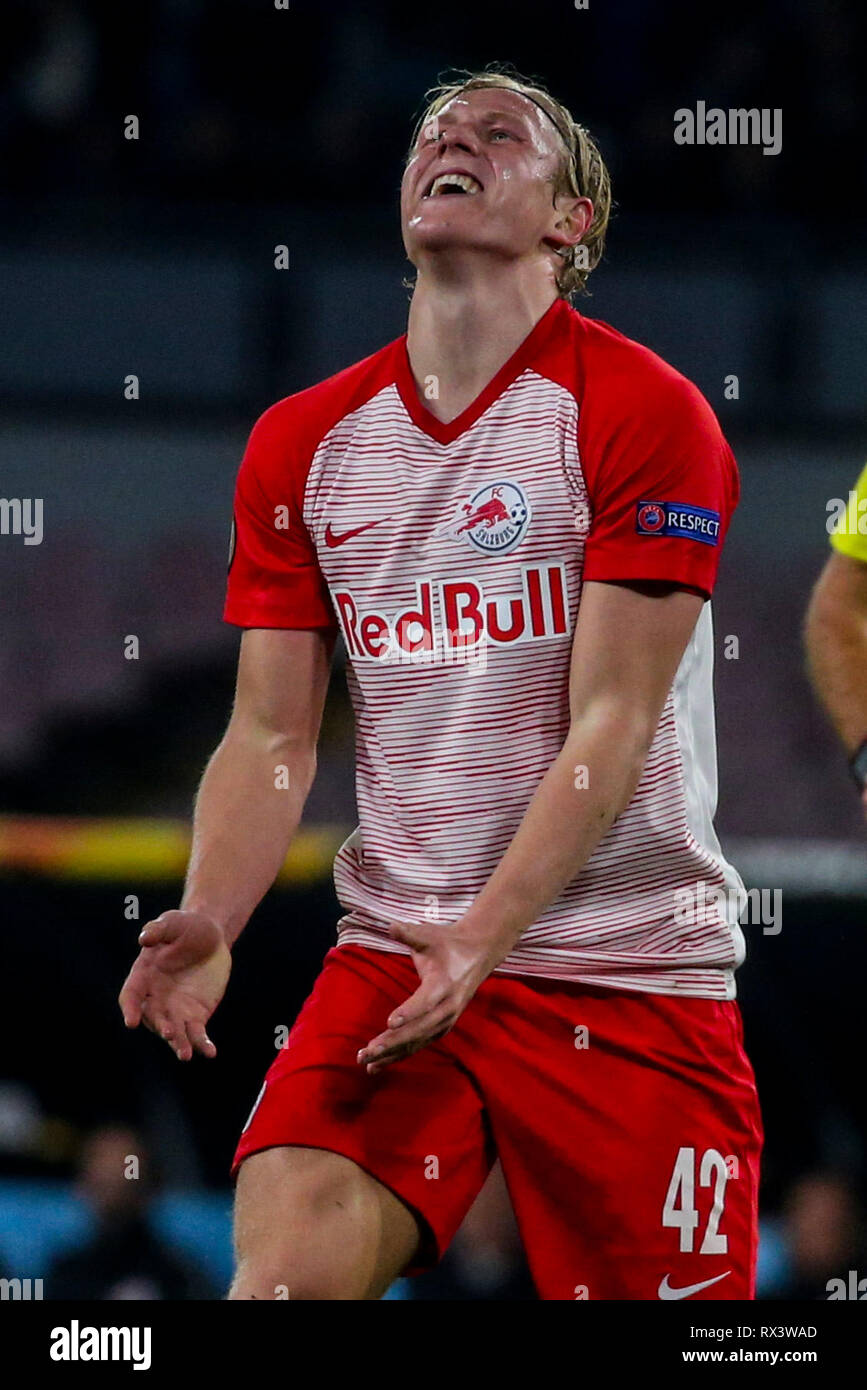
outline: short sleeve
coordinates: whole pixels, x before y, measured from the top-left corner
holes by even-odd
[[[335,627],[335,616],[310,535],[303,521],[301,510],[306,471],[293,456],[287,416],[276,405],[259,418],[250,435],[237,478],[235,491],[226,602],[223,615],[226,622],[247,628],[256,627],[306,629]]]
[[[591,522],[585,550],[584,580],[617,581],[662,580],[697,589],[710,598],[715,583],[723,541],[740,493],[737,466],[712,409],[695,385],[657,359],[658,369],[650,370],[643,361],[623,382],[610,382],[579,415],[579,449],[590,496]]]
[[[851,491],[845,513],[839,517],[831,533],[831,545],[839,553],[860,561],[867,563],[867,466],[865,466],[856,484],[855,489]]]

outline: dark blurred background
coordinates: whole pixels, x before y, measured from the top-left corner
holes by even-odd
[[[618,208],[604,261],[577,307],[648,344],[697,382],[718,413],[741,465],[742,492],[715,595],[721,841],[751,887],[782,891],[782,931],[746,924],[750,958],[738,977],[748,1045],[758,1076],[767,1129],[760,1292],[767,1297],[825,1297],[825,1280],[867,1265],[861,1215],[867,1193],[860,983],[867,965],[865,828],[843,762],[805,679],[799,631],[809,590],[827,554],[827,504],[855,484],[867,437],[867,90],[863,81],[867,12],[854,0],[755,0],[704,10],[685,0],[536,0],[532,5],[347,3],[277,9],[272,0],[5,1],[0,48],[0,266],[2,273],[0,498],[43,498],[44,539],[0,534],[0,1276],[45,1279],[45,1296],[86,1289],[89,1297],[220,1297],[229,1277],[227,1164],[283,1023],[290,1025],[334,936],[333,851],[354,822],[352,729],[340,656],[335,666],[318,775],[296,851],[238,948],[234,981],[213,1025],[219,1060],[180,1068],[151,1035],[125,1034],[114,1002],[144,920],[178,901],[186,823],[198,776],[228,717],[238,633],[220,624],[234,474],[252,421],[272,402],[337,370],[404,332],[407,298],[396,204],[403,157],[425,91],[444,69],[505,61],[542,80],[595,132],[611,168]],[[496,1175],[444,1266],[428,1279],[397,1285],[394,1297],[532,1297]],[[767,157],[758,146],[678,147],[672,138],[675,109],[706,105],[782,109],[783,151]],[[117,1184],[117,1155],[141,1158],[139,1179]],[[278,245],[288,247],[289,269],[274,269]]]

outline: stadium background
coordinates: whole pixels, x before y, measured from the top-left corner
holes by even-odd
[[[221,1295],[229,1268],[227,1163],[283,1024],[290,1025],[335,930],[329,859],[353,821],[352,728],[340,661],[334,670],[316,785],[286,871],[238,946],[233,982],[212,1026],[220,1058],[182,1068],[149,1033],[125,1034],[115,1002],[143,921],[177,902],[191,795],[228,715],[238,634],[220,623],[234,473],[251,423],[267,405],[372,351],[404,330],[406,294],[396,206],[402,156],[423,93],[443,68],[506,60],[543,79],[597,135],[611,167],[619,209],[583,310],[644,341],[699,383],[718,413],[740,460],[743,490],[715,597],[721,841],[750,886],[782,892],[782,930],[745,925],[750,955],[739,977],[748,1046],[757,1072],[767,1131],[759,1289],[764,1297],[823,1296],[825,1278],[867,1265],[862,1215],[866,1193],[862,983],[867,964],[865,827],[839,751],[809,693],[799,634],[809,588],[825,559],[827,500],[846,496],[862,464],[867,432],[867,255],[862,234],[867,175],[864,11],[856,3],[734,2],[705,14],[686,0],[593,0],[584,12],[566,0],[529,5],[341,3],[279,10],[268,0],[165,0],[121,6],[102,0],[7,0],[0,108],[2,298],[0,496],[44,499],[43,543],[0,535],[0,932],[0,1276],[46,1279],[46,1293],[81,1292],[110,1265],[115,1297]],[[393,1297],[530,1297],[500,1189],[492,1183],[440,1274]],[[783,149],[675,146],[672,113],[696,104],[783,109]],[[140,1155],[143,1181],[117,1183],[118,1155]],[[275,245],[289,247],[289,269],[274,269]],[[139,140],[123,138],[128,114],[140,118]],[[155,1235],[144,1274],[142,1221]],[[124,398],[128,374],[139,377],[140,399]],[[724,378],[735,374],[739,398],[725,399]]]

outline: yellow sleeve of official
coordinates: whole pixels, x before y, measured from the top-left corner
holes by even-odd
[[[850,497],[845,515],[838,518],[831,533],[831,544],[838,552],[867,563],[867,466],[866,464]]]

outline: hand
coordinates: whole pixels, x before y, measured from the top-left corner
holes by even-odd
[[[490,944],[461,933],[460,923],[450,927],[419,925],[389,927],[390,935],[410,948],[421,983],[415,993],[388,1017],[386,1031],[371,1040],[356,1056],[371,1076],[441,1037],[450,1030],[480,985],[502,957],[491,954]]]
[[[141,1022],[164,1039],[174,1050],[179,1060],[189,1061],[195,1050],[208,1057],[216,1056],[216,1047],[207,1036],[206,1024],[224,993],[231,969],[231,955],[220,928],[207,915],[185,910],[171,910],[145,925],[138,938],[141,949],[119,995],[119,1003],[127,1028],[135,1028]]]

